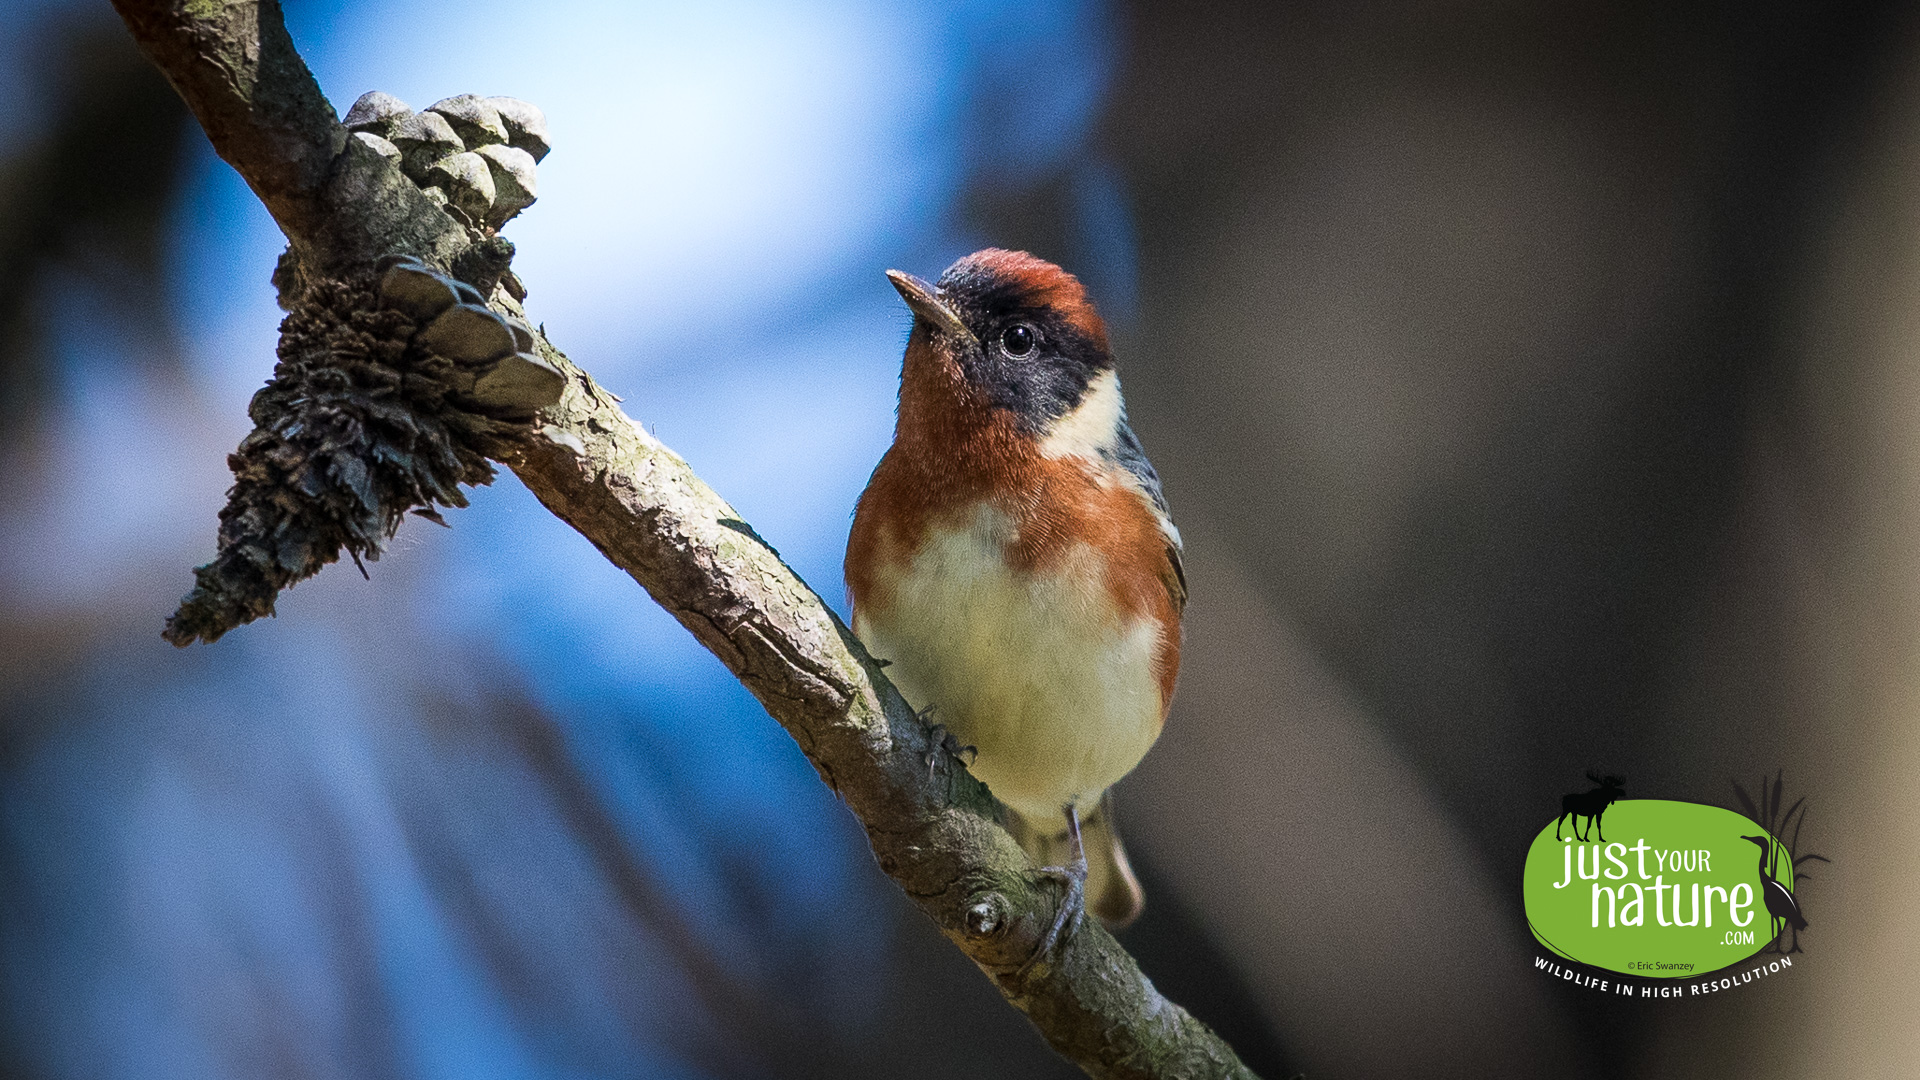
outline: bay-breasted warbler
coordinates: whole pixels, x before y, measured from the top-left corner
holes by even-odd
[[[1069,885],[1043,950],[1086,908],[1114,927],[1136,918],[1144,897],[1113,828],[1110,786],[1134,768],[1159,736],[1175,686],[1186,592],[1179,539],[1157,476],[1128,423],[1103,321],[1074,275],[1026,253],[987,249],[955,262],[934,285],[897,270],[888,274],[915,316],[903,363],[895,438],[858,502],[845,563],[855,630],[909,702],[976,750],[969,767],[1010,811],[1009,827],[1032,857]]]

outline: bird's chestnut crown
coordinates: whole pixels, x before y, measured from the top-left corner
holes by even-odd
[[[932,285],[898,271],[889,274],[937,349],[947,351],[969,386],[981,395],[988,406],[1008,410],[1029,431],[1039,433],[1079,404],[1093,380],[1114,367],[1103,323],[1078,279],[1058,266],[1023,252],[987,249],[959,259]]]

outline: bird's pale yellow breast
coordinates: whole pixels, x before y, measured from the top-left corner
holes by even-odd
[[[1012,517],[982,503],[930,529],[915,552],[876,567],[876,585],[889,600],[882,606],[856,608],[855,629],[873,654],[892,662],[887,672],[915,708],[933,707],[933,718],[979,751],[971,769],[1003,801],[1034,822],[1054,821],[1068,802],[1088,803],[1137,764],[1158,736],[1163,718],[1162,690],[1155,672],[1164,632],[1157,620],[1118,609],[1104,579],[1105,561],[1093,547],[1079,543],[1043,568],[1022,569],[1010,564],[1007,551],[1020,540]]]

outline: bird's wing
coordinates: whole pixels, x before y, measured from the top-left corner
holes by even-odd
[[[1176,543],[1170,542],[1164,550],[1168,560],[1168,575],[1163,575],[1163,581],[1166,585],[1171,596],[1177,613],[1183,613],[1187,600],[1188,593],[1182,560],[1182,550]]]
[[[1114,461],[1127,471],[1151,503],[1166,538],[1165,554],[1167,561],[1161,577],[1178,612],[1184,610],[1188,593],[1182,559],[1183,549],[1180,535],[1171,518],[1170,508],[1164,494],[1162,483],[1137,437],[1123,416],[1118,423],[1117,437],[1111,454]]]
[[[1160,516],[1170,522],[1170,509],[1164,495],[1160,478],[1148,459],[1136,434],[1122,415],[1119,421],[1114,445],[1111,451],[1114,460],[1132,474],[1151,501]]]

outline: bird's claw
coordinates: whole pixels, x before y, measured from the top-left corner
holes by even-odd
[[[961,745],[949,732],[943,741],[942,745],[944,750],[951,756],[963,759],[963,765],[971,767],[977,759],[977,747],[970,745]]]
[[[964,758],[964,764],[970,767],[977,758],[977,747],[960,744],[955,736],[942,724],[935,723],[928,729],[930,747],[925,757],[930,782],[933,778],[942,754],[952,759]],[[916,714],[916,718],[924,723],[933,713],[934,707],[930,705]]]
[[[1051,925],[1030,956],[1016,973],[1016,978],[1023,978],[1043,958],[1050,957],[1059,944],[1075,931],[1085,914],[1085,884],[1088,874],[1084,858],[1077,866],[1044,866],[1036,872],[1061,882],[1066,888]]]

